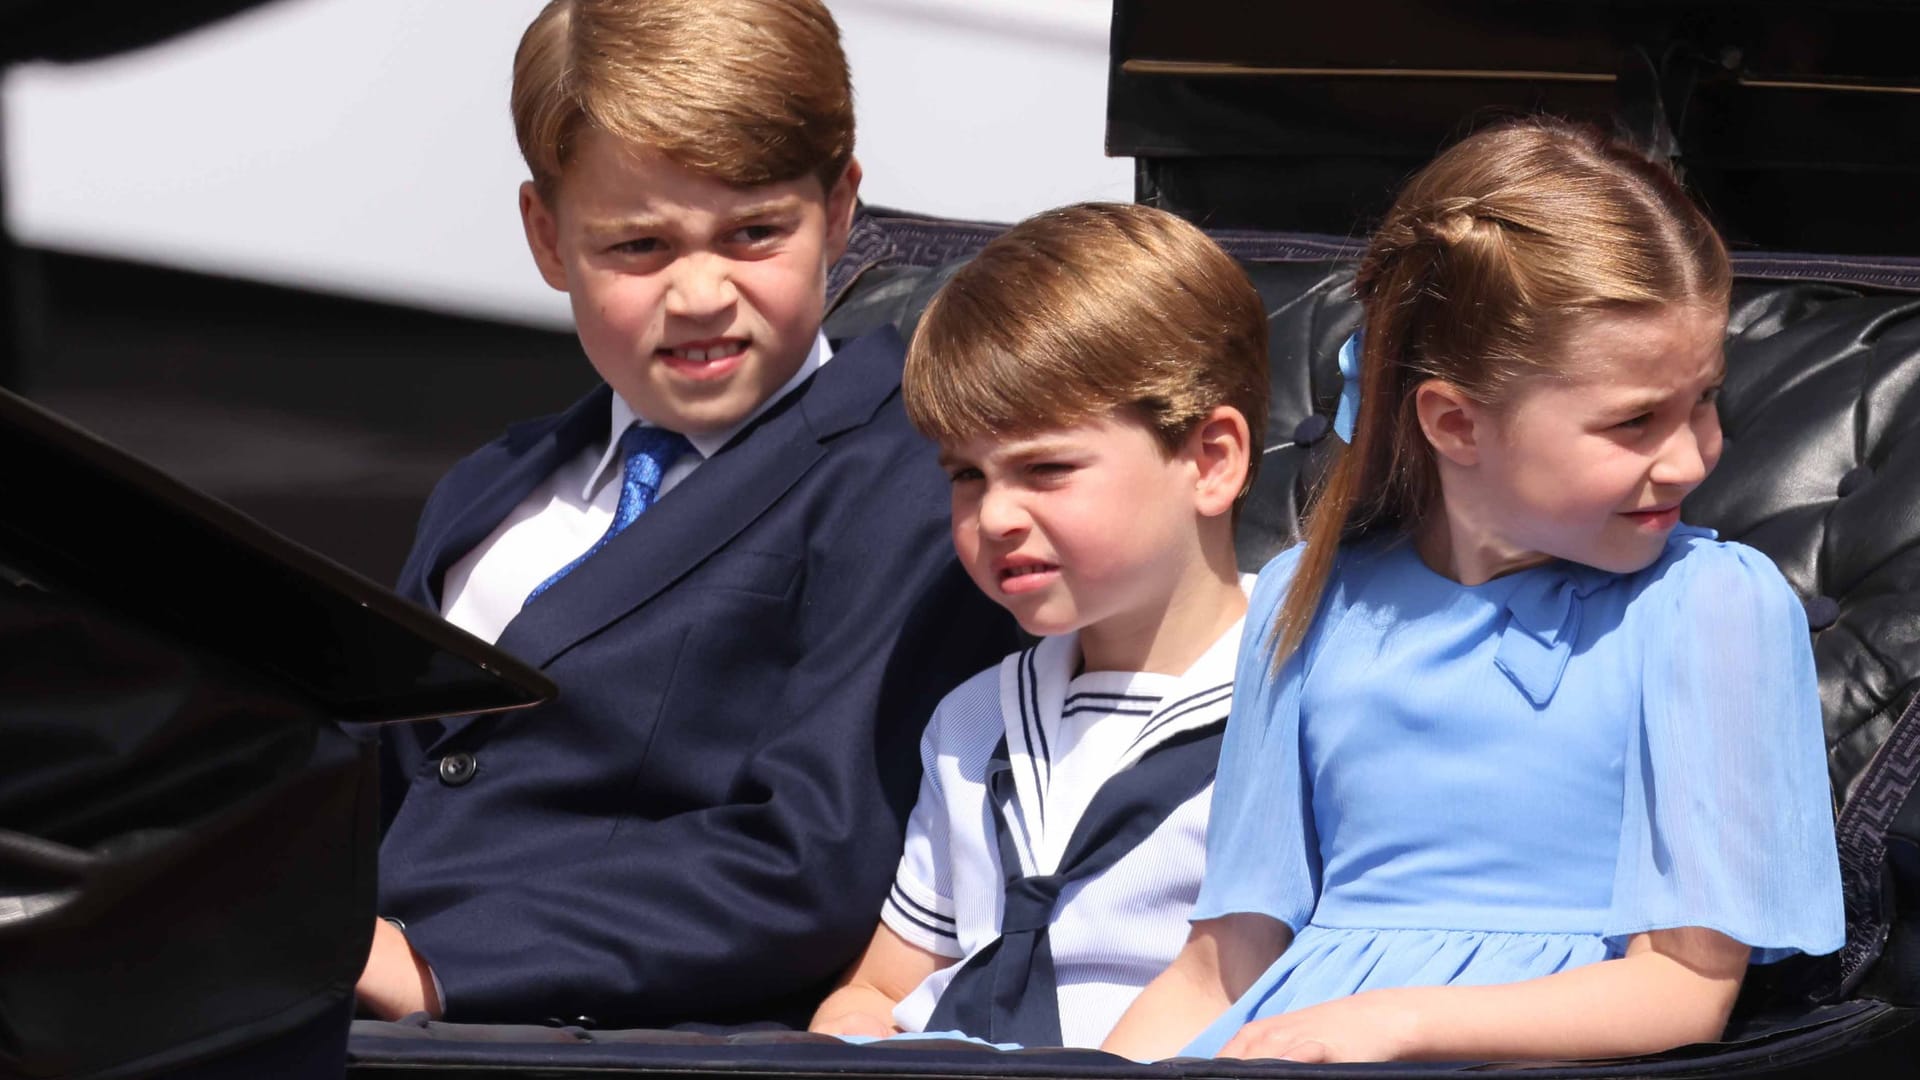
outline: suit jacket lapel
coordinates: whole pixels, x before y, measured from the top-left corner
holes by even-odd
[[[825,451],[803,431],[794,431],[798,416],[785,415],[768,424],[758,437],[746,440],[706,462],[611,542],[532,602],[511,621],[499,640],[500,647],[538,666],[544,666],[569,647],[645,603],[728,542],[795,484]]]
[[[611,390],[603,383],[551,423],[527,428],[523,444],[515,445],[510,435],[508,452],[515,455],[469,503],[439,538],[420,589],[434,611],[442,609],[445,571],[489,536],[531,491],[590,442],[607,437],[610,420]]]
[[[786,494],[823,457],[831,437],[867,421],[899,386],[900,339],[889,329],[849,343],[813,378],[767,412],[606,546],[525,608],[504,630],[498,645],[542,668],[573,645],[642,606],[728,543]]]

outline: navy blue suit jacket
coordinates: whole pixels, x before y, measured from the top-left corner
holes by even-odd
[[[440,976],[451,1021],[500,1022],[585,1019],[603,1026],[800,1021],[873,933],[918,784],[917,739],[943,692],[1015,647],[1013,623],[970,584],[950,551],[945,477],[898,404],[902,343],[890,328],[845,344],[810,381],[777,404],[610,543],[524,609],[505,629],[498,645],[545,670],[562,689],[554,703],[514,714],[390,728],[386,733],[389,822],[380,855],[381,914],[403,919],[409,940]],[[429,498],[399,589],[438,611],[443,575],[558,466],[608,434],[610,391],[603,385],[564,414],[516,426],[454,467]]]

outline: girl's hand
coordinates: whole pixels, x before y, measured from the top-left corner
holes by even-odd
[[[1371,991],[1249,1023],[1221,1050],[1221,1057],[1280,1058],[1301,1062],[1554,1060],[1638,1055],[1721,1037],[1751,954],[1749,946],[1711,929],[1684,927],[1640,933],[1629,940],[1625,956],[1515,983],[1481,986],[1406,987]]]
[[[1308,1063],[1371,1062],[1402,1059],[1417,1042],[1415,1037],[1418,1015],[1411,996],[1399,990],[1389,989],[1366,992],[1248,1023],[1219,1051],[1220,1058],[1277,1059]]]

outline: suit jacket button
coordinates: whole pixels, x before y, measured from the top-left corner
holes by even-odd
[[[439,778],[443,784],[452,787],[462,786],[472,779],[477,769],[477,762],[474,755],[465,751],[449,754],[440,759],[438,767]]]

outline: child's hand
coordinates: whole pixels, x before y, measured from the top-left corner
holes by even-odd
[[[807,1029],[812,1032],[845,1036],[891,1037],[901,1031],[892,1021],[892,1010],[929,975],[955,962],[955,958],[939,956],[903,938],[884,922],[879,924],[867,949],[844,976],[840,986],[821,1003]]]
[[[1253,1059],[1280,1059],[1309,1063],[1390,1061],[1401,1058],[1413,1044],[1417,1016],[1409,995],[1397,989],[1370,991],[1248,1023],[1220,1050],[1219,1057]]]
[[[901,1029],[894,1025],[889,1018],[878,1017],[869,1012],[859,1011],[849,1011],[823,1019],[816,1019],[808,1029],[813,1032],[841,1036],[867,1036],[877,1038],[886,1038],[900,1033]]]
[[[424,1011],[435,1017],[442,1014],[431,970],[424,959],[414,952],[404,935],[396,926],[382,919],[376,919],[374,936],[368,961],[356,987],[357,999],[368,1011],[383,1020],[395,1020],[415,1012]]]

